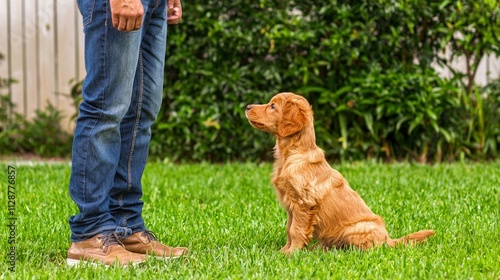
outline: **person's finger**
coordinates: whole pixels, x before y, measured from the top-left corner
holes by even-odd
[[[126,23],[125,31],[127,31],[127,32],[136,30],[135,25],[136,27],[136,21],[133,19],[128,19]]]
[[[141,28],[142,24],[142,17],[138,17],[135,22],[135,30],[137,30]]]
[[[137,30],[142,26],[142,22],[144,14],[144,10],[142,4],[139,8],[139,12],[136,17],[135,20],[130,20],[132,21],[133,29],[131,30]]]
[[[126,31],[127,24],[127,20],[125,18],[121,17],[119,17],[119,20],[117,28],[120,31]]]
[[[171,14],[173,15],[169,15],[168,18],[169,21],[174,21],[180,19],[180,16],[175,14]]]
[[[168,10],[168,18],[167,23],[170,24],[178,24],[180,21],[182,14],[181,16],[181,11],[179,7],[175,7]]]
[[[180,22],[180,18],[178,17],[171,17],[173,18],[169,18],[167,21],[168,24],[170,25],[174,25],[179,23]]]
[[[114,28],[118,29],[119,23],[119,17],[117,15],[113,15],[112,18],[112,23]]]

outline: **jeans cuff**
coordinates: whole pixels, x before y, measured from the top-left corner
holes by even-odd
[[[132,229],[127,227],[117,227],[114,231],[116,235],[119,239],[124,239],[128,237],[132,234]]]
[[[116,226],[105,226],[101,228],[99,228],[99,229],[89,233],[81,234],[76,234],[72,232],[71,237],[71,241],[74,242],[78,242],[83,241],[90,238],[94,237],[94,236],[102,233],[105,234],[112,231],[116,229]]]

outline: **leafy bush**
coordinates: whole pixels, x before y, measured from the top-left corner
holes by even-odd
[[[330,115],[335,117],[316,121],[318,133],[330,136],[320,139],[320,145],[334,148],[328,153],[349,156],[349,160],[361,153],[370,157],[390,159],[416,159],[421,162],[426,162],[430,155],[434,160],[441,161],[444,153],[451,157],[456,151],[460,128],[465,128],[460,122],[463,113],[456,85],[451,81],[442,80],[431,68],[422,69],[418,68],[408,72],[403,69],[390,69],[385,71],[381,69],[374,69],[363,78],[353,77],[348,80],[345,86],[333,92],[321,89],[307,88],[307,91],[315,92],[320,96],[318,103],[320,108],[315,113],[324,116]],[[335,145],[334,141],[338,139],[339,145]],[[442,151],[447,148],[452,150]]]
[[[500,156],[500,147],[498,146],[500,142],[500,80],[495,80],[487,86],[478,88],[475,93],[467,104],[471,113],[471,117],[467,120],[468,132],[464,138],[464,146],[468,147],[470,156],[476,159],[493,159]]]
[[[61,126],[62,116],[61,112],[54,107],[49,102],[45,109],[36,111],[36,116],[28,124],[26,128],[23,132],[25,138],[24,143],[28,146],[29,150],[38,155],[47,157],[60,156],[66,157],[70,155],[72,146],[72,138]]]
[[[496,109],[480,107],[482,101],[490,101],[494,94],[476,96],[473,80],[479,60],[487,53],[499,53],[500,7],[492,0],[474,1],[356,1],[225,1],[204,0],[184,4],[184,20],[179,26],[170,26],[165,74],[166,82],[163,110],[153,131],[152,154],[156,156],[198,161],[251,160],[268,158],[274,140],[249,126],[244,116],[246,103],[265,103],[278,91],[292,91],[305,94],[315,109],[317,139],[330,158],[353,159],[373,158],[386,160],[413,159],[421,162],[453,160],[460,156],[487,158],[497,154],[494,128],[489,133],[489,143],[480,131],[482,121],[478,110],[485,113]],[[433,69],[433,62],[448,68],[458,57],[465,57],[469,66],[465,73],[456,73],[452,79],[441,78]],[[451,57],[441,55],[448,46],[453,52]]]
[[[50,104],[43,110],[37,110],[36,115],[32,120],[28,120],[22,115],[15,111],[15,104],[12,103],[9,92],[4,89],[8,89],[10,84],[17,81],[10,79],[0,78],[0,155],[19,154],[34,154],[47,157],[60,156],[68,156],[71,151],[71,147],[72,137],[65,131],[61,127],[62,116],[60,112]],[[3,57],[0,53],[0,61]]]
[[[0,95],[0,101],[1,105],[0,114],[0,154],[4,155],[15,154],[34,154],[45,157],[66,157],[70,155],[71,151],[72,138],[61,126],[62,116],[59,110],[48,104],[44,110],[37,110],[36,115],[32,120],[28,120],[18,113],[14,112],[14,106],[8,96]]]
[[[496,0],[464,1],[393,0],[389,1],[347,0],[314,1],[310,0],[294,1],[290,0],[228,1],[203,0],[184,2],[184,19],[180,25],[170,26],[165,71],[165,86],[162,110],[154,127],[151,148],[151,156],[176,160],[217,162],[237,160],[248,161],[269,159],[274,141],[272,137],[250,127],[244,115],[246,104],[267,102],[274,94],[283,91],[292,91],[306,96],[314,107],[318,142],[330,159],[359,160],[369,158],[385,161],[398,160],[415,160],[419,162],[453,161],[458,158],[491,159],[499,156],[499,105],[498,81],[481,88],[473,83],[479,64],[485,54],[500,54],[500,6]],[[13,121],[8,133],[16,135],[19,142],[12,147],[27,150],[37,147],[47,152],[53,144],[63,148],[62,142],[34,144],[47,139],[39,136],[51,127],[38,130],[20,121]],[[435,64],[452,70],[454,76],[449,79],[442,78],[434,70]],[[465,59],[466,70],[458,73],[451,67],[458,57]],[[77,106],[80,101],[81,82],[75,82],[71,93]],[[59,118],[57,114],[39,114],[43,126]],[[23,141],[17,132],[28,127],[33,128],[29,141]]]
[[[23,138],[21,132],[24,128],[26,123],[24,119],[19,113],[13,112],[14,104],[10,101],[10,97],[7,95],[0,95],[0,150],[0,154],[7,154],[15,152],[20,152],[24,151],[23,142]]]
[[[163,110],[154,131],[154,138],[151,148],[152,154],[179,159],[221,161],[228,160],[265,158],[269,148],[270,139],[266,142],[260,133],[250,128],[244,118],[244,110],[247,104],[261,102],[269,99],[272,94],[287,89],[280,73],[280,67],[275,58],[269,55],[270,41],[265,37],[263,27],[272,26],[284,17],[285,11],[279,9],[278,5],[270,3],[262,5],[257,2],[239,1],[224,2],[214,1],[202,1],[184,5],[185,12],[183,24],[170,28],[166,72],[166,86]]]

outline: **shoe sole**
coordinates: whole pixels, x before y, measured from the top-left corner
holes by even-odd
[[[108,268],[111,266],[115,266],[126,267],[130,265],[135,266],[141,263],[146,262],[144,261],[136,262],[129,264],[123,265],[115,264],[107,265],[103,263],[89,261],[85,261],[73,259],[67,259],[66,261],[67,265],[71,267],[82,266],[91,266],[95,268],[101,266]]]
[[[154,258],[160,260],[166,260],[166,261],[180,258],[181,257],[183,256],[172,256],[164,257],[160,256],[148,255],[149,258]]]

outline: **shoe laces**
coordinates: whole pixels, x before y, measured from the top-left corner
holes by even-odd
[[[148,230],[144,230],[142,233],[142,236],[146,237],[148,240],[148,242],[155,241],[157,241],[158,240],[156,236],[152,231]]]
[[[109,234],[98,237],[102,240],[102,247],[105,254],[111,245],[115,245],[117,244],[123,247],[124,247],[124,245],[119,239],[116,233],[114,232],[110,232]]]

